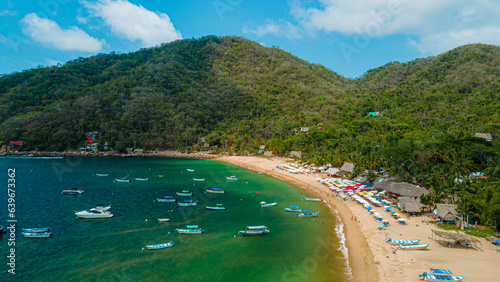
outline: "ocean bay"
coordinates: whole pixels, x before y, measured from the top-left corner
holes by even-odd
[[[1,167],[16,169],[16,216],[17,220],[16,241],[16,279],[31,280],[134,280],[261,281],[340,281],[344,279],[345,262],[334,234],[335,222],[330,218],[328,209],[320,203],[304,201],[304,192],[299,188],[277,179],[229,164],[211,160],[198,160],[154,158],[88,157],[66,157],[62,159],[28,159],[0,158]],[[112,205],[113,218],[94,220],[77,219],[73,212],[95,207],[99,203]],[[179,207],[177,203],[159,203],[155,199],[170,195],[181,201],[191,198],[175,196],[175,191],[188,190],[193,191],[193,200],[198,200],[198,207]],[[50,226],[54,234],[52,238],[23,238],[20,232],[21,228]],[[246,225],[267,225],[272,232],[265,236],[244,237],[238,234]],[[285,212],[283,208],[292,205],[321,212],[317,218],[297,218],[294,213]],[[206,231],[202,235],[179,235],[174,229],[197,224]],[[154,251],[143,249],[146,245],[168,242],[174,241],[175,247]],[[74,188],[85,190],[82,195],[62,195],[61,190]],[[208,211],[205,206],[223,203],[227,211]],[[209,194],[204,191],[211,188],[223,188],[226,194]],[[259,205],[261,201],[278,202],[278,206],[263,208]],[[6,255],[8,248],[5,234],[0,249]],[[126,176],[131,182],[121,183],[114,180]],[[6,225],[7,215],[1,212],[2,225]],[[169,218],[171,222],[158,222],[158,218]],[[239,180],[227,180],[226,177],[236,175]],[[1,175],[1,183],[7,183],[6,176]],[[207,181],[193,181],[192,178],[205,178]],[[7,194],[3,193],[0,200],[6,202]],[[148,181],[136,181],[135,178],[148,178]],[[95,174],[109,174],[105,178]]]

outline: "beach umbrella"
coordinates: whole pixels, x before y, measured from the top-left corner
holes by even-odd
[[[355,186],[361,186],[363,184],[355,184]]]
[[[396,219],[400,222],[403,222],[407,220],[403,218],[402,218],[400,218]]]

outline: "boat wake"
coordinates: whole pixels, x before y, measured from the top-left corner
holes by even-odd
[[[339,239],[340,246],[338,250],[340,250],[343,254],[345,258],[346,268],[346,274],[348,275],[349,279],[353,278],[352,274],[352,270],[349,264],[348,251],[346,244],[346,237],[344,233],[343,234],[344,225],[341,219],[338,214],[338,210],[335,210],[336,215],[337,219],[337,223],[335,228],[336,234]]]

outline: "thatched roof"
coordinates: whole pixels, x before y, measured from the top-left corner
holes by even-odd
[[[417,197],[423,194],[429,194],[428,190],[422,187],[417,187],[409,183],[403,182],[390,182],[381,189],[383,189],[390,193],[402,196],[413,197]]]
[[[349,162],[345,162],[341,168],[340,170],[344,172],[347,172],[352,173],[354,170],[355,166],[354,164]]]
[[[446,239],[456,241],[468,242],[476,244],[478,243],[482,244],[481,241],[473,236],[460,233],[456,232],[451,232],[436,230],[432,229],[432,233],[437,236]]]
[[[330,175],[334,175],[338,173],[340,170],[341,169],[335,168],[330,168],[325,171],[325,172]]]
[[[426,207],[426,206],[420,203],[416,202],[405,203],[403,210],[408,213],[420,213],[422,212],[422,208]]]
[[[354,179],[354,181],[361,183],[368,183],[369,181],[367,177],[362,175],[363,176],[359,176]]]
[[[398,197],[398,203],[399,207],[403,208],[405,204],[410,203],[417,203],[420,201],[412,197]]]
[[[458,206],[453,204],[436,204],[435,213],[441,220],[446,221],[453,221],[456,219],[458,212],[455,210],[459,207]]]

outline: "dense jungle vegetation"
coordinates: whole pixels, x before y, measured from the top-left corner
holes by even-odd
[[[118,152],[130,146],[147,150],[162,149],[196,150],[203,147],[197,138],[205,138],[215,152],[256,153],[262,144],[275,154],[287,156],[293,151],[302,151],[304,160],[338,166],[347,160],[356,163],[356,174],[369,170],[368,176],[382,166],[402,180],[420,184],[434,192],[423,201],[433,203],[448,199],[458,202],[460,209],[483,224],[500,228],[500,95],[500,47],[480,44],[462,46],[437,56],[404,63],[394,62],[370,71],[357,80],[347,79],[320,65],[308,63],[278,48],[268,48],[239,37],[207,37],[197,39],[182,40],[126,54],[101,54],[88,58],[79,58],[57,67],[42,67],[0,77],[0,147],[12,140],[25,141],[21,150],[59,151],[84,147],[86,131],[96,130],[100,132],[97,141],[101,146],[106,142]],[[476,133],[491,133],[493,142],[474,137]],[[485,178],[469,178],[470,173],[484,172]],[[369,112],[380,112],[384,116],[366,117]],[[293,130],[309,126],[308,133]],[[462,176],[463,182],[454,181]]]

